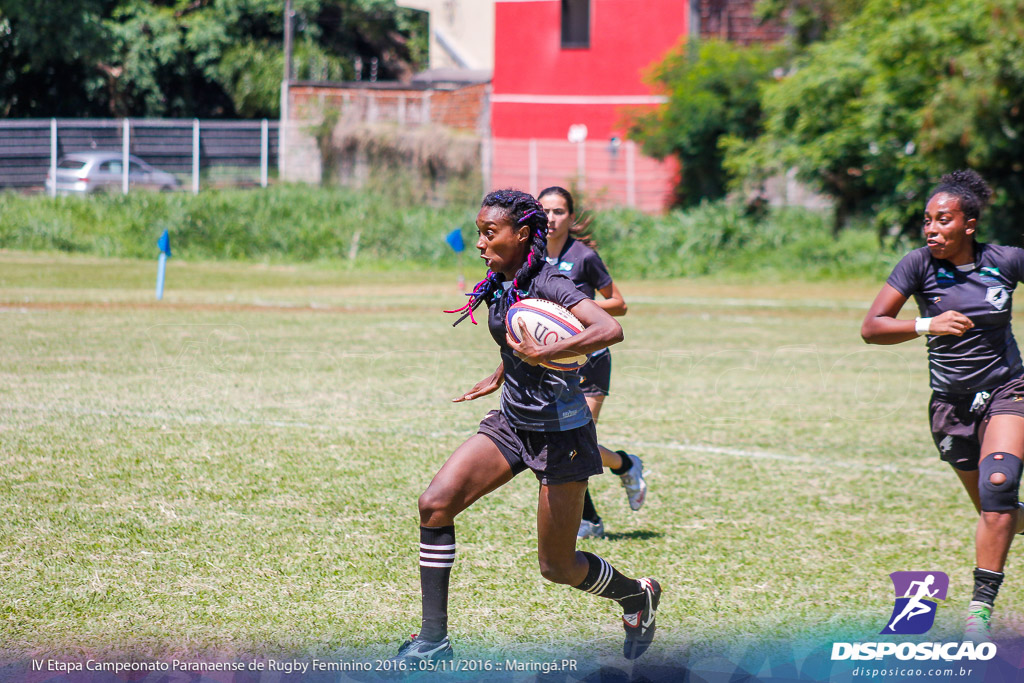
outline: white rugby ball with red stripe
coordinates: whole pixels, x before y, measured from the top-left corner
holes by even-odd
[[[528,298],[519,301],[510,306],[505,318],[506,329],[516,342],[520,341],[520,321],[525,322],[527,332],[541,345],[547,345],[583,332],[584,326],[569,310],[551,301],[535,298]],[[571,354],[540,363],[549,369],[565,371],[574,370],[587,363],[587,355]]]

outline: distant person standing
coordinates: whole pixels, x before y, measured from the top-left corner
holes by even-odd
[[[546,260],[571,279],[578,289],[613,317],[627,314],[627,304],[596,250],[596,246],[588,232],[588,221],[577,222],[572,194],[563,188],[554,186],[542,190],[538,199],[548,219]],[[643,475],[643,464],[639,457],[621,450],[613,451],[600,445],[602,464],[618,476],[626,492],[631,510],[638,511],[646,500],[647,485]],[[611,373],[611,352],[607,347],[591,354],[587,363],[580,371],[583,392],[596,425],[605,397],[609,394]],[[583,514],[577,538],[603,537],[605,530],[588,488],[584,502]],[[603,300],[596,299],[596,293],[601,293]]]
[[[923,228],[926,245],[907,254],[894,269],[866,315],[860,332],[866,343],[898,344],[926,334],[932,394],[929,409],[931,430],[941,458],[953,467],[980,516],[976,531],[976,562],[973,597],[968,609],[965,637],[974,640],[988,640],[993,606],[1004,577],[1003,569],[1014,534],[1024,530],[1024,517],[1018,497],[1024,451],[1024,368],[1011,327],[1012,294],[1018,282],[1024,281],[1024,249],[978,242],[976,236],[981,213],[991,196],[990,188],[976,171],[964,170],[944,175],[927,200]],[[921,315],[914,321],[895,318],[910,296],[914,297]]]

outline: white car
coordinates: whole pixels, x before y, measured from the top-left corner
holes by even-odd
[[[88,151],[67,154],[58,160],[56,175],[56,193],[61,194],[91,194],[99,192],[121,192],[123,185],[123,154],[118,151]],[[129,155],[129,188],[168,191],[177,190],[181,184],[174,175],[157,169],[133,155]],[[53,172],[48,172],[46,182],[46,191],[52,191],[54,184]]]

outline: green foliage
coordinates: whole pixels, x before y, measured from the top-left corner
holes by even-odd
[[[792,42],[798,46],[805,46],[826,38],[833,29],[857,13],[864,4],[864,0],[758,0],[755,5],[755,17],[760,21],[771,21],[782,22],[788,27]]]
[[[669,99],[667,105],[651,113],[638,115],[630,130],[630,137],[642,143],[645,152],[660,159],[674,154],[681,162],[680,200],[683,205],[694,205],[706,199],[715,199],[724,195],[727,183],[719,141],[724,136],[742,139],[753,138],[760,130],[760,111],[759,88],[783,62],[783,51],[762,46],[743,47],[713,40],[700,43],[682,45],[671,52],[655,67],[651,77],[656,86],[666,91]]]
[[[915,230],[926,192],[938,176],[957,167],[973,166],[998,190],[991,234],[1005,242],[1019,242],[1019,235],[1007,229],[1024,218],[1021,190],[1024,78],[1024,4],[1017,0],[955,0],[951,3],[934,0],[870,0],[853,20],[842,26],[831,40],[813,45],[794,65],[790,76],[764,90],[765,132],[756,141],[728,139],[726,165],[736,185],[796,166],[802,179],[836,198],[836,228],[857,212],[872,212],[879,230],[888,234]]]
[[[0,210],[6,218],[0,226],[0,248],[55,250],[144,259],[155,255],[155,240],[165,228],[171,232],[173,252],[180,257],[198,259],[301,261],[335,260],[355,263],[417,262],[427,264],[452,263],[453,257],[443,238],[453,225],[470,225],[474,215],[468,208],[443,210],[427,207],[408,207],[364,193],[284,185],[267,191],[230,190],[205,192],[198,195],[141,193],[52,200],[0,193]]]
[[[602,257],[612,273],[633,277],[669,277],[732,274],[752,275],[771,274],[776,278],[828,279],[866,276],[884,278],[901,254],[905,245],[881,252],[871,231],[863,228],[851,229],[838,240],[832,239],[826,216],[796,207],[772,211],[764,218],[748,215],[738,207],[726,202],[705,203],[684,211],[674,211],[658,218],[627,209],[597,214],[594,231]]]
[[[283,0],[89,0],[82,2],[0,0],[0,113],[10,116],[277,116],[283,68]],[[426,14],[396,6],[392,0],[295,0],[294,78],[316,80],[342,80],[354,77],[353,59],[379,59],[378,78],[385,79],[406,75],[426,61]]]
[[[472,244],[477,197],[443,209],[416,202],[416,194],[391,178],[391,185],[373,192],[283,185],[263,191],[227,190],[197,194],[139,194],[53,199],[0,193],[0,249],[58,251],[116,257],[149,258],[156,255],[156,239],[164,229],[170,230],[174,254],[182,258],[287,262],[333,261],[353,265],[452,265],[456,258],[442,238],[454,227],[461,226],[467,244]],[[779,210],[760,219],[722,201],[654,217],[625,209],[595,213],[593,225],[600,252],[615,277],[665,278],[681,276],[771,273],[775,279],[885,276],[905,249],[905,244],[880,252],[869,229],[850,229],[838,241],[831,238],[826,216],[800,209]],[[471,246],[466,258],[472,263],[475,255]]]

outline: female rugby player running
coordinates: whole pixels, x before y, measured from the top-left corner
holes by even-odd
[[[626,315],[627,306],[622,295],[597,252],[595,244],[588,234],[588,220],[577,223],[571,192],[554,185],[543,190],[537,197],[548,218],[547,246],[547,261],[572,280],[579,290],[585,294],[612,316]],[[639,457],[621,450],[614,451],[599,445],[603,465],[619,476],[632,511],[638,511],[645,502],[647,486],[643,476],[643,464]],[[611,351],[606,348],[591,354],[587,363],[580,371],[582,389],[596,426],[604,400],[610,389],[611,365]],[[605,529],[588,489],[585,495],[583,514],[577,538],[603,537]],[[602,295],[603,300],[596,300],[597,291]]]
[[[860,334],[867,343],[897,344],[926,334],[932,394],[929,409],[931,430],[941,458],[953,467],[980,516],[976,531],[976,562],[973,598],[968,609],[965,636],[974,640],[987,640],[993,605],[1004,577],[1003,570],[1013,535],[1024,530],[1024,515],[1019,506],[1018,493],[1024,453],[1024,383],[1021,356],[1011,330],[1011,297],[1017,283],[1024,279],[1024,249],[977,242],[976,233],[981,213],[992,192],[977,172],[966,170],[943,175],[927,202],[924,217],[925,246],[909,253],[898,263],[866,315]],[[921,315],[915,321],[895,319],[908,297],[914,297]]]
[[[447,658],[453,656],[447,626],[449,580],[455,557],[455,517],[481,497],[493,491],[527,468],[540,480],[537,514],[538,560],[543,578],[616,601],[622,606],[625,632],[624,656],[632,660],[648,649],[655,632],[655,614],[662,592],[657,580],[628,578],[597,555],[576,550],[575,545],[588,478],[602,472],[595,427],[580,387],[578,373],[548,370],[538,363],[567,353],[588,354],[622,340],[622,330],[616,321],[545,261],[547,221],[543,209],[531,195],[511,189],[488,193],[477,216],[478,248],[488,268],[487,276],[475,287],[466,306],[458,311],[472,319],[473,310],[484,301],[488,307],[488,329],[500,349],[501,362],[495,372],[454,401],[469,401],[502,389],[500,410],[490,412],[480,424],[479,431],[454,451],[419,498],[422,623],[420,632],[402,645],[396,658],[414,660]],[[538,346],[529,334],[521,334],[522,342],[517,344],[505,331],[505,315],[512,302],[528,297],[547,299],[568,308],[586,327],[580,334],[547,346]]]

